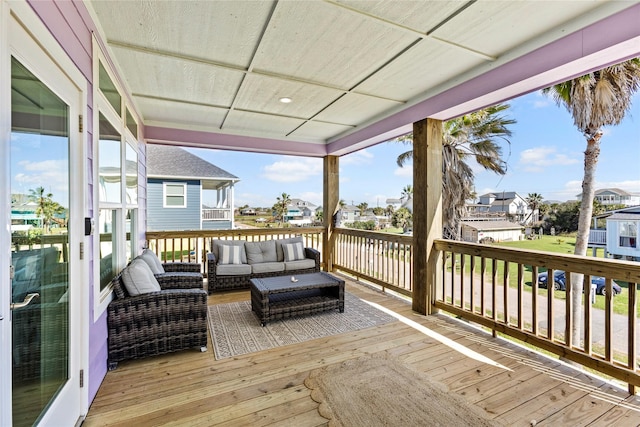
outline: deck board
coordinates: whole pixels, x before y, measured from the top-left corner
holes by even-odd
[[[451,390],[488,411],[490,415],[506,425],[530,426],[533,419],[540,425],[640,425],[640,400],[602,380],[575,370],[559,362],[504,341],[443,315],[423,316],[413,313],[409,303],[348,280],[346,289],[359,297],[378,304],[431,331],[429,335],[400,321],[366,329],[215,361],[210,338],[207,352],[187,351],[139,360],[121,362],[117,370],[108,373],[91,407],[83,426],[219,425],[224,426],[325,426],[327,421],[318,414],[317,407],[303,381],[313,369],[369,354],[386,353],[399,359],[447,386]],[[209,296],[209,305],[250,299],[248,290]],[[489,359],[502,367],[476,360],[446,345],[442,341],[454,343]]]

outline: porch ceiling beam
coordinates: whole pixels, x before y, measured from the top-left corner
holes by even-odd
[[[232,71],[236,71],[245,74],[252,74],[276,79],[289,82],[298,83],[311,86],[339,91],[345,94],[352,93],[385,101],[397,103],[401,105],[406,103],[406,100],[381,96],[356,90],[356,88],[346,88],[316,81],[309,80],[288,75],[240,66],[178,53],[149,48],[133,44],[109,40],[107,44],[113,47],[144,53],[151,55],[181,60]]]

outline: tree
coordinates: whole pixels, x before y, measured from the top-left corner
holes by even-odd
[[[45,189],[42,187],[38,187],[35,189],[30,189],[29,199],[37,203],[37,207],[35,213],[42,218],[45,233],[49,232],[51,222],[55,215],[63,213],[65,210],[63,206],[53,200],[53,193],[45,193]]]
[[[393,214],[395,210],[395,208],[393,205],[389,204],[385,209],[385,215],[386,213],[387,217],[391,217]]]
[[[408,200],[408,199],[412,198],[413,194],[413,186],[411,185],[406,185],[402,190],[401,194],[401,198],[404,200]]]
[[[498,141],[502,140],[510,144],[511,131],[507,127],[517,121],[505,117],[504,112],[509,109],[509,104],[498,104],[445,122],[443,132],[443,214],[444,238],[458,239],[460,235],[459,223],[465,212],[466,201],[475,197],[473,185],[474,174],[472,168],[466,162],[471,158],[484,168],[503,176],[506,172],[506,162],[502,160],[502,150]],[[397,159],[398,166],[402,166],[413,158],[413,149],[399,155]],[[396,140],[409,144],[413,144],[413,134],[408,134]]]
[[[277,200],[273,207],[276,218],[279,222],[281,227],[284,220],[284,216],[288,213],[288,207],[291,202],[290,196],[286,193],[282,192],[281,196],[277,196]]]
[[[412,224],[412,214],[407,208],[403,207],[398,209],[393,213],[392,220],[392,225],[395,227],[400,227],[406,232],[408,227]]]
[[[529,193],[526,199],[527,206],[531,209],[532,213],[532,218],[533,222],[538,222],[539,219],[537,210],[542,203],[543,199],[542,195],[538,193]]]
[[[364,202],[363,202],[355,206],[359,209],[360,215],[360,216],[364,216],[365,215],[368,208],[368,203]]]
[[[571,80],[543,89],[543,93],[554,99],[558,105],[564,106],[573,118],[575,126],[586,138],[586,149],[584,153],[584,174],[582,182],[582,197],[579,214],[578,229],[574,254],[586,256],[595,190],[595,175],[600,149],[600,144],[604,126],[620,124],[631,106],[632,97],[640,87],[640,58],[634,58],[622,63],[591,72]],[[584,275],[571,273],[573,295],[572,321],[573,325],[572,336],[575,344],[579,343],[581,332],[581,301]]]
[[[385,209],[381,207],[374,207],[372,210],[375,216],[380,216],[384,215],[385,211]]]

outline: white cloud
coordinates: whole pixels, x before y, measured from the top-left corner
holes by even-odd
[[[409,166],[404,166],[406,167],[399,167],[395,169],[393,173],[396,176],[413,178],[413,168]]]
[[[284,159],[263,167],[262,177],[268,180],[278,182],[300,182],[322,174],[323,168],[322,159],[311,158],[303,159],[294,159],[282,158]]]
[[[340,165],[356,165],[369,164],[375,156],[371,152],[364,149],[344,156],[340,157]]]
[[[316,205],[317,206],[322,206],[323,202],[323,195],[322,193],[314,192],[303,192],[298,195],[294,198],[298,198],[312,203]]]
[[[541,108],[545,108],[554,105],[554,101],[550,98],[543,94],[542,93],[541,91],[537,91],[535,95],[535,98],[532,103],[533,107],[536,109]]]
[[[571,157],[565,154],[557,153],[557,149],[554,147],[538,147],[521,151],[519,162],[525,172],[543,172],[553,166],[563,166],[575,164],[580,162],[580,157],[577,155]]]
[[[69,176],[68,167],[68,162],[65,160],[48,160],[37,162],[25,161],[17,162],[24,172],[19,172],[14,175],[13,182],[18,187],[14,190],[27,194],[29,190],[39,187],[43,187],[46,193],[53,193],[53,199],[66,206],[68,203],[68,180]]]
[[[275,202],[275,198],[266,197],[264,194],[248,193],[236,193],[234,199],[235,207],[242,206],[246,204],[252,207],[269,207],[273,206]]]

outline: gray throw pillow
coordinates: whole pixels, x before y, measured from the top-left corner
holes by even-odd
[[[300,242],[304,247],[304,242],[302,237],[301,236],[297,236],[297,237],[276,240],[277,261],[281,262],[284,261],[283,245],[286,244],[295,243]]]
[[[220,254],[219,264],[243,264],[242,259],[242,253],[244,250],[244,248],[240,246],[224,245],[219,246],[219,256]]]
[[[246,265],[247,259],[245,249],[245,240],[224,240],[214,239],[212,245],[212,252],[215,256],[218,261],[220,260],[220,250],[222,246],[237,246],[241,247],[241,263]]]
[[[295,243],[283,244],[282,246],[284,258],[285,262],[295,261],[305,259],[305,251],[302,242],[297,242]]]
[[[137,257],[145,261],[148,265],[153,273],[154,274],[161,274],[166,273],[162,265],[162,264],[158,258],[155,253],[148,249],[144,249],[141,255]]]
[[[159,291],[161,290],[160,285],[146,262],[142,259],[136,258],[126,267],[122,273],[123,282],[128,293],[133,296]]]

